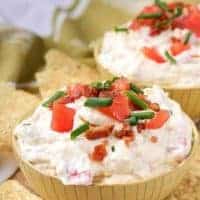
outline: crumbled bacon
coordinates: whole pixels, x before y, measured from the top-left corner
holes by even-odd
[[[95,146],[93,151],[90,157],[91,157],[91,159],[98,162],[103,161],[103,160],[107,154],[106,148],[104,144],[100,144]]]
[[[143,129],[144,131],[146,129],[146,127],[145,123],[138,123],[137,125],[137,129],[138,133],[141,133]]]
[[[120,139],[124,138],[125,137],[133,137],[134,139],[134,133],[130,125],[126,124],[123,124],[123,126],[122,130],[119,131],[115,133],[115,136]]]
[[[87,131],[86,134],[86,138],[89,140],[94,140],[107,137],[111,134],[113,129],[113,125],[103,125],[101,126],[89,128],[91,129]]]
[[[152,136],[151,135],[150,140],[152,143],[157,143],[158,142],[158,138],[156,136]]]
[[[149,106],[149,108],[156,112],[160,111],[160,107],[159,104],[155,103],[150,103]]]
[[[80,84],[76,84],[71,86],[68,88],[68,95],[70,98],[75,100],[76,99],[80,98],[82,96],[89,97],[93,96],[97,96],[98,94],[98,90],[93,87],[92,87],[88,85]]]
[[[123,137],[123,139],[126,145],[129,146],[132,141],[134,141],[135,138],[133,134],[132,136],[127,136]]]

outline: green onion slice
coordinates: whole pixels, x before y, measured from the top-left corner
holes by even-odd
[[[101,82],[97,81],[99,82],[94,82],[90,85],[93,87],[99,90],[103,90],[104,88],[104,84],[105,83]]]
[[[89,128],[89,123],[86,123],[80,126],[76,129],[71,132],[71,140],[73,140],[84,132],[88,130]]]
[[[135,93],[139,94],[143,94],[144,93],[140,88],[135,85],[136,84],[131,83],[130,85],[131,91],[132,89]]]
[[[187,44],[188,44],[189,41],[192,35],[192,32],[189,31],[186,35],[184,41],[185,46]]]
[[[166,3],[163,1],[159,0],[155,0],[155,4],[163,10],[168,11],[169,11],[169,9],[167,3]]]
[[[132,126],[133,126],[137,125],[138,121],[138,120],[135,116],[131,116],[128,120],[129,124]]]
[[[66,93],[63,91],[56,91],[52,96],[43,103],[42,102],[42,106],[46,107],[50,107],[48,106],[51,105],[53,102],[62,97],[65,96]]]
[[[91,97],[92,98],[88,98],[85,103],[84,105],[88,107],[103,107],[110,106],[112,103],[112,98],[105,98]]]
[[[144,13],[140,14],[137,18],[138,19],[153,19],[160,18],[162,15],[162,13]]]
[[[174,11],[174,13],[172,17],[173,19],[178,17],[182,15],[183,11],[184,10],[180,7],[177,7]]]
[[[177,62],[173,56],[169,54],[171,53],[167,52],[169,51],[165,51],[165,54],[166,58],[171,62],[169,63],[176,64]]]
[[[152,119],[154,116],[155,115],[153,111],[142,111],[138,112],[133,112],[131,115],[131,116],[141,120],[144,119]]]
[[[122,27],[115,27],[114,31],[115,29],[115,32],[126,32],[127,33],[128,32],[128,28]]]
[[[148,108],[148,104],[144,101],[139,98],[136,93],[130,90],[128,91],[126,92],[128,93],[126,93],[129,99],[136,105],[142,109],[147,109]]]

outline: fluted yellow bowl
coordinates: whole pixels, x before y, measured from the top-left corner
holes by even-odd
[[[169,195],[175,188],[179,183],[187,171],[190,166],[190,162],[194,159],[196,151],[198,147],[199,143],[199,139],[198,132],[194,124],[193,127],[193,143],[191,151],[187,158],[181,163],[171,171],[166,173],[159,176],[136,182],[128,184],[99,185],[84,186],[72,185],[68,186],[63,184],[55,177],[48,176],[34,168],[32,164],[28,162],[21,157],[19,148],[17,142],[17,138],[13,135],[13,148],[20,165],[20,167],[33,191],[39,195],[46,200],[113,200],[159,200],[163,199]]]
[[[164,90],[168,92],[169,96],[180,104],[182,108],[190,117],[194,119],[196,118],[200,118],[200,102],[199,104],[200,96],[200,86],[192,87],[183,86],[185,87],[179,87],[164,85],[160,85]],[[112,74],[101,65],[98,61],[98,56],[100,51],[101,45],[101,40],[97,40],[93,45],[94,51],[94,56],[97,66],[98,69],[101,75],[106,79],[108,79],[116,75]],[[145,82],[145,83],[137,81],[138,86],[145,87],[153,87],[151,86],[155,83],[151,82]],[[133,77],[125,77],[133,81]]]

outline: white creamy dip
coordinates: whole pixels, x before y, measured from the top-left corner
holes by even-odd
[[[170,110],[171,114],[169,119],[160,129],[150,130],[146,130],[139,134],[134,126],[135,140],[127,146],[124,141],[111,135],[106,138],[94,140],[89,140],[85,138],[83,134],[78,137],[74,140],[70,140],[70,132],[59,133],[52,130],[50,125],[51,123],[52,111],[46,107],[39,106],[32,116],[22,122],[16,128],[15,133],[21,154],[22,158],[28,161],[37,169],[45,174],[54,176],[61,180],[63,184],[88,185],[92,184],[96,177],[103,175],[110,175],[103,179],[101,183],[107,184],[132,182],[154,176],[168,171],[178,164],[177,160],[182,160],[187,156],[191,149],[192,131],[192,127],[190,122],[186,115],[182,112],[178,104],[168,98],[168,97],[159,87],[155,86],[152,88],[143,89],[147,99],[159,104],[161,109],[165,109]],[[121,129],[122,124],[108,117],[96,110],[83,106],[86,97],[82,97],[73,103],[67,104],[67,106],[76,109],[76,111],[73,128],[74,129],[83,123],[83,119],[95,125],[110,124],[114,124],[114,129]],[[99,144],[106,139],[109,141],[106,147],[107,155],[102,162],[96,162],[91,160],[89,156],[95,145]],[[150,138],[155,135],[158,139],[157,143],[150,142]],[[112,146],[115,146],[115,151],[112,151]]]
[[[111,73],[118,76],[123,76],[135,81],[142,83],[150,83],[180,87],[187,86],[187,87],[200,86],[200,39],[193,34],[190,39],[190,48],[186,50],[174,57],[178,63],[172,65],[166,58],[166,62],[162,63],[158,63],[146,57],[143,53],[141,49],[145,47],[155,47],[161,55],[165,58],[164,52],[170,48],[171,40],[172,37],[181,38],[185,37],[189,30],[185,29],[180,29],[168,30],[164,31],[158,35],[152,37],[149,33],[151,28],[145,26],[136,31],[130,30],[126,33],[127,32],[118,32],[112,31],[105,33],[99,53],[97,57],[97,60],[100,65]]]

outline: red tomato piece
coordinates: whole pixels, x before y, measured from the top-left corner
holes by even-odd
[[[170,116],[169,112],[165,110],[161,110],[155,114],[155,117],[146,123],[146,128],[149,129],[158,129],[162,127],[169,118]]]
[[[66,107],[65,104],[55,103],[53,104],[52,113],[52,119],[51,126],[54,131],[62,132],[69,131],[71,130],[73,126],[73,122],[75,113],[75,110],[71,108]]]
[[[144,47],[142,50],[143,54],[148,58],[158,63],[163,63],[165,62],[164,58],[160,55],[156,48],[152,47]]]
[[[122,78],[115,80],[113,84],[112,85],[112,90],[121,90],[119,91],[129,90],[130,88],[130,83],[127,79],[123,78]]]
[[[100,145],[96,145],[94,148],[94,150],[91,155],[91,159],[95,161],[99,161],[97,162],[103,161],[104,158],[107,154],[106,148],[104,144],[98,144]]]
[[[123,121],[125,119],[129,116],[131,111],[128,97],[122,94],[119,94],[113,98],[113,102],[111,106],[99,108],[99,111],[110,117],[111,117],[119,121]]]
[[[189,44],[185,44],[181,41],[177,41],[179,40],[175,41],[174,41],[171,46],[170,49],[170,50],[173,56],[174,55],[175,56],[183,52],[184,51],[188,50],[190,47],[190,45]]]
[[[158,20],[154,19],[134,19],[130,25],[129,28],[135,30],[137,30],[143,26],[148,26],[152,27],[156,22]],[[161,12],[161,9],[155,5],[151,5],[153,6],[147,6],[142,10],[141,14],[151,14]]]
[[[186,28],[190,30],[195,33],[199,38],[200,36],[200,9],[198,9],[198,8],[194,6],[191,6],[187,8],[188,10],[188,14],[185,16],[178,18],[175,20],[174,19],[173,27],[176,28],[176,27],[181,28]]]

